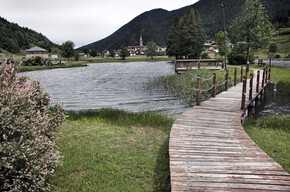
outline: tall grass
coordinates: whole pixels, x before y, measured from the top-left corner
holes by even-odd
[[[185,74],[177,74],[153,79],[146,84],[145,88],[149,90],[154,90],[167,92],[172,95],[180,99],[190,106],[194,105],[196,100],[197,82],[197,76],[201,74],[201,102],[211,97],[212,93],[213,79],[213,73],[215,72],[217,76],[216,80],[217,80],[216,94],[217,94],[225,90],[225,72],[220,70],[214,71],[209,70],[205,69],[199,69],[201,70],[196,70],[184,73]],[[229,71],[229,77],[228,86],[230,87],[234,85],[234,70],[232,67]],[[237,84],[240,78],[237,76]]]
[[[105,120],[116,125],[123,126],[137,126],[135,125],[146,127],[153,127],[158,128],[163,127],[167,127],[173,124],[174,120],[173,118],[166,115],[148,111],[146,112],[135,113],[127,112],[122,110],[114,109],[102,109],[100,110],[93,110],[81,111],[77,112],[71,111],[67,113],[70,120],[80,120],[85,118],[88,119],[100,118]]]

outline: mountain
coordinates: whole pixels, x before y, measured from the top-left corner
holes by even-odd
[[[33,46],[39,46],[44,48],[50,51],[53,48],[59,46],[52,42],[46,37],[40,33],[25,27],[20,27],[18,24],[12,23],[1,17],[0,18],[0,48],[13,53],[18,53],[22,50],[24,50],[32,47]]]
[[[138,45],[141,33],[145,44],[150,41],[154,41],[157,45],[164,46],[166,45],[166,40],[171,27],[174,21],[175,17],[182,17],[185,11],[189,6],[172,11],[168,11],[163,9],[156,9],[145,12],[138,16],[106,38],[87,45],[86,46],[91,49],[103,50],[106,49],[116,49],[123,45]],[[201,0],[190,6],[198,10],[202,18],[204,32],[207,38],[212,38],[218,31],[223,30],[223,11],[221,6],[222,2],[225,6],[226,16],[226,26],[228,30],[231,23],[238,15],[241,11],[241,7],[245,2],[245,0]],[[276,22],[276,21],[283,11],[289,18],[290,14],[290,0],[261,0],[261,1],[267,10],[272,23]],[[78,48],[81,52],[85,46]]]

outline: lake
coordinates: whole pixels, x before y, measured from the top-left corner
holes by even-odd
[[[151,111],[158,111],[167,114],[176,116],[185,111],[188,107],[179,100],[173,97],[168,94],[154,91],[149,91],[143,88],[146,83],[151,79],[163,76],[175,74],[174,63],[165,61],[161,62],[139,62],[117,63],[105,63],[89,64],[88,67],[57,69],[27,72],[28,75],[36,79],[40,80],[46,91],[50,92],[55,103],[63,103],[65,110],[69,110],[78,111],[83,110],[109,108],[120,109],[132,112]]]

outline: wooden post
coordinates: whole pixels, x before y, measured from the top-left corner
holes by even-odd
[[[200,105],[200,91],[201,77],[202,76],[198,75],[197,80],[197,92],[196,105]]]
[[[269,66],[268,79],[269,82],[270,80],[271,68],[271,66]]]
[[[262,88],[264,88],[265,76],[265,69],[263,69],[262,83]]]
[[[228,70],[226,70],[225,79],[225,91],[227,91],[228,87]]]
[[[235,68],[234,75],[234,86],[236,86],[236,85],[237,81],[236,83],[237,79],[237,68]]]
[[[212,93],[212,97],[215,97],[216,95],[216,73],[213,73],[213,86]]]
[[[246,92],[246,88],[247,80],[245,76],[244,75],[243,82],[242,94],[242,98],[241,109],[244,110],[245,108],[245,104]]]
[[[241,66],[241,79],[240,77],[242,83],[243,81],[243,66]]]
[[[249,100],[252,100],[252,94],[253,90],[252,92],[253,86],[253,74],[250,74],[250,82],[249,95]]]
[[[198,69],[200,69],[200,60],[198,60]]]
[[[259,81],[260,77],[260,71],[257,72],[257,76],[256,89],[256,93],[260,92],[259,91],[259,83],[260,79]]]
[[[265,84],[267,84],[268,72],[268,67],[266,67],[265,74]]]

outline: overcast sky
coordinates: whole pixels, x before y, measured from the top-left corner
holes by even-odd
[[[0,0],[0,16],[21,26],[30,28],[46,36],[55,43],[61,44],[66,41],[69,40],[73,41],[77,47],[91,43],[104,38],[108,36],[140,14],[144,12],[157,8],[162,8],[170,11],[189,5],[193,4],[199,0],[116,0]]]

